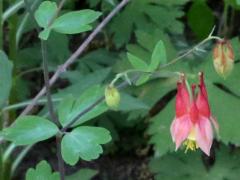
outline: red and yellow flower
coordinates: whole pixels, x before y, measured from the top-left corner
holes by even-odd
[[[190,149],[191,150],[195,150],[199,147],[205,154],[210,155],[210,150],[212,145],[213,139],[213,132],[212,123],[218,130],[218,125],[216,121],[211,114],[210,107],[209,107],[207,91],[204,82],[203,73],[199,73],[199,79],[198,92],[197,96],[195,92],[197,87],[193,84],[190,93],[186,85],[186,80],[183,74],[180,81],[177,84],[176,107],[176,114],[174,119],[171,125],[170,131],[171,131],[172,138],[176,145],[176,151],[182,144],[186,145],[186,151]]]

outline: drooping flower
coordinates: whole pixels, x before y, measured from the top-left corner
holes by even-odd
[[[222,40],[224,41],[218,41],[213,50],[213,62],[215,69],[218,74],[224,78],[226,78],[231,72],[234,66],[234,54],[233,49],[230,42],[226,40]]]
[[[213,139],[213,135],[212,124],[218,129],[218,125],[216,120],[212,117],[211,112],[208,101],[208,96],[203,77],[203,73],[200,73],[199,76],[198,95],[195,94],[196,86],[192,84],[192,88],[191,92],[188,91],[186,85],[186,80],[184,76],[182,76],[180,82],[177,83],[176,107],[176,115],[171,125],[170,131],[171,131],[172,138],[176,145],[176,151],[182,144],[186,145],[186,151],[190,149],[191,150],[195,150],[199,147],[205,154],[210,155],[210,151],[212,144]]]

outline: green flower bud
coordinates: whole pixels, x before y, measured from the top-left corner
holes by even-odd
[[[107,104],[111,109],[115,109],[115,111],[118,107],[120,102],[120,95],[118,89],[113,86],[110,85],[106,87],[105,90],[105,100]]]

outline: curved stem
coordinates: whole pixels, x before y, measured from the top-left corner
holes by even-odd
[[[11,174],[14,174],[15,171],[19,165],[22,161],[23,159],[26,155],[31,149],[34,145],[28,145],[30,146],[26,146],[17,157],[13,163],[11,169]]]
[[[17,146],[15,144],[11,143],[5,151],[3,155],[2,160],[4,163],[7,159],[8,161],[8,159],[15,148]]]
[[[201,46],[207,42],[211,40],[216,40],[220,41],[224,40],[216,36],[208,36],[208,37],[196,45],[185,53],[170,61],[170,62],[159,67],[159,69],[162,69],[173,64],[177,62],[183,58],[190,54],[196,50]]]
[[[14,14],[20,9],[24,6],[24,1],[22,0],[20,1],[14,3],[16,4],[14,4],[5,11],[2,16],[2,20],[1,22],[2,24],[10,17]]]
[[[113,86],[120,78],[125,77],[127,78],[129,73],[137,72],[144,73],[154,74],[155,73],[159,70],[160,70],[173,64],[174,64],[183,58],[190,54],[196,50],[198,50],[200,46],[201,46],[207,42],[211,40],[215,40],[222,41],[224,40],[219,37],[215,36],[212,36],[212,35],[214,31],[215,27],[214,27],[207,38],[200,42],[192,48],[188,50],[188,51],[172,60],[168,63],[161,66],[154,72],[150,72],[141,70],[133,69],[127,70],[123,72],[117,74],[113,80],[111,81],[110,85]]]
[[[26,26],[26,25],[30,18],[29,11],[26,11],[25,15],[24,16],[19,24],[16,34],[16,45],[19,49],[19,43],[23,33],[24,33],[24,29]],[[34,9],[32,10],[36,9],[36,7],[38,4],[40,0],[34,0],[34,2],[32,2],[30,10],[31,9]],[[24,3],[24,0],[23,1]]]
[[[29,69],[25,71],[23,71],[17,75],[17,79],[18,78],[27,74],[39,71],[43,70],[41,69],[43,68],[37,67],[35,68]]]
[[[15,104],[14,104],[7,106],[2,109],[3,112],[6,111],[17,109],[25,107],[32,103],[32,101],[30,100],[28,101],[23,102]],[[47,100],[45,99],[41,99],[36,103],[39,105],[43,105],[47,103]],[[53,103],[54,102],[58,102],[62,100],[62,98],[52,98]]]

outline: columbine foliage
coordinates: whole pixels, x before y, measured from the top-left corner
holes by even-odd
[[[127,54],[129,60],[135,70],[139,70],[141,72],[146,73],[141,76],[136,83],[138,85],[140,85],[146,82],[150,79],[151,75],[149,74],[151,73],[158,69],[161,65],[163,65],[167,62],[166,51],[163,42],[160,40],[156,45],[153,51],[151,56],[150,63],[148,64],[143,60],[135,56],[130,53]]]
[[[98,158],[101,153],[103,153],[103,148],[102,150],[101,144],[105,144],[111,140],[110,132],[103,128],[98,127],[94,127],[83,126],[76,128],[71,132],[66,134],[63,138],[61,146],[62,155],[65,162],[71,165],[75,165],[78,161],[80,157],[81,159],[89,161]]]
[[[46,161],[42,161],[37,164],[36,169],[31,168],[27,171],[26,176],[26,180],[34,180],[45,179],[47,178],[49,180],[60,180],[60,176],[59,173],[55,172],[53,174],[50,166]]]
[[[178,1],[174,2],[174,1],[165,2],[160,0],[132,0],[126,8],[113,22],[110,27],[111,31],[114,35],[115,44],[119,47],[129,42],[131,34],[135,29],[136,26],[138,30],[148,31],[149,29],[158,28],[165,32],[169,32],[175,34],[181,34],[183,31],[183,24],[179,21],[177,19],[183,16],[184,12],[180,9],[182,4],[184,4],[189,0]]]
[[[58,110],[58,114],[60,119],[60,121],[63,127],[65,126],[75,118],[79,113],[83,111],[92,104],[92,102],[96,101],[98,99],[102,96],[104,92],[104,88],[97,85],[95,86],[92,86],[85,91],[85,92],[81,94],[79,98],[77,99],[70,95],[65,98],[61,103],[59,106]],[[85,122],[103,113],[108,109],[107,105],[103,102],[102,103],[98,105],[91,111],[85,114],[78,119],[72,126],[76,126]]]
[[[207,171],[205,167],[199,154],[200,153],[192,153],[186,156],[186,155],[181,153],[177,154],[176,153],[172,154],[168,154],[160,158],[152,159],[150,166],[152,172],[158,174],[155,176],[156,180],[176,180],[180,178],[188,180],[197,179],[195,180],[203,179],[210,180],[214,179],[221,180],[227,179],[232,180],[238,180],[237,165],[239,162],[239,152],[230,152],[226,147],[222,145],[218,151],[216,155],[216,160],[213,165]]]
[[[57,11],[57,6],[55,2],[47,1],[43,1],[35,13],[35,18],[37,22],[40,27],[44,28],[44,29],[41,33],[40,31],[39,37],[44,40],[47,40],[50,34],[51,30],[53,30],[60,33],[67,34],[75,34],[91,30],[92,28],[93,27],[89,24],[95,21],[101,14],[102,13],[91,10],[85,10],[75,11],[69,12],[59,17],[55,18]]]
[[[3,134],[4,137],[8,140],[10,140],[17,145],[29,145],[48,139],[53,136],[58,132],[58,128],[55,124],[48,120],[44,118],[36,116],[20,116],[11,127],[4,129]]]
[[[0,179],[8,180],[15,175],[15,169],[26,160],[24,156],[34,144],[47,140],[51,143],[45,143],[55,150],[54,136],[56,140],[59,164],[66,162],[65,167],[76,165],[80,161],[89,161],[94,160],[104,153],[110,153],[114,157],[121,153],[139,153],[144,156],[143,159],[151,157],[150,167],[155,179],[201,179],[234,180],[238,178],[240,156],[238,152],[240,141],[239,127],[240,87],[239,55],[240,44],[238,38],[233,38],[230,42],[233,47],[235,58],[230,54],[231,61],[227,67],[220,55],[214,63],[211,49],[218,39],[220,44],[228,41],[222,41],[221,37],[231,37],[237,35],[238,23],[235,23],[240,8],[238,0],[224,0],[216,7],[211,1],[167,0],[88,0],[84,3],[76,1],[66,1],[61,8],[56,0],[46,1],[29,1],[29,6],[25,0],[14,3],[3,1],[3,12],[0,18],[3,20],[0,33],[0,63],[0,104],[1,108],[0,135]],[[179,79],[179,74],[184,73],[190,84],[196,84],[198,71],[203,71],[205,75],[205,82],[209,97],[212,115],[216,118],[220,125],[219,133],[213,142],[212,150],[206,152],[213,159],[209,160],[200,153],[196,152],[185,155],[181,147],[176,154],[170,133],[170,125],[174,117],[176,84]],[[46,57],[50,79],[54,77],[50,83],[59,78],[51,88],[51,97],[57,118],[54,117],[55,112],[49,113],[50,101],[45,97],[41,98],[31,110],[32,116],[18,116],[20,111],[32,102],[33,97],[43,84],[42,79],[42,57]],[[26,175],[26,180],[46,179],[55,180],[63,179],[64,173],[59,165],[60,173],[52,172],[50,165],[46,161],[42,161],[34,168],[29,169]],[[98,171],[87,169],[81,169],[72,175],[65,176],[66,180],[81,179],[91,179]],[[110,12],[121,2],[127,3],[117,10],[111,18],[105,19]],[[34,29],[38,25],[40,29],[37,39]],[[218,73],[224,75],[224,80],[214,71],[214,64]],[[99,24],[97,20],[101,17],[104,23]],[[231,150],[221,143],[227,145],[232,143]],[[201,45],[192,47],[199,40]],[[210,33],[215,23],[217,28]],[[97,27],[92,35],[90,31]],[[29,9],[33,11],[34,18],[31,13]],[[188,46],[187,42],[193,43]],[[57,74],[52,75],[57,70]],[[25,147],[15,147],[29,145]]]

